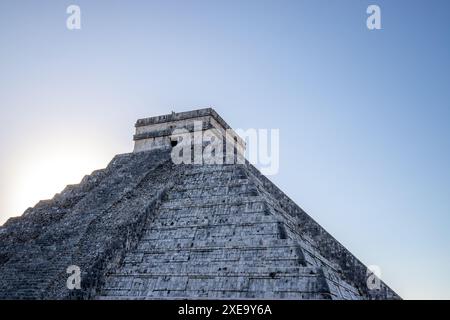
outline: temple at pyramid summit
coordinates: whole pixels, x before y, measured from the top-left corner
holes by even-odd
[[[9,219],[0,229],[0,299],[350,299],[401,299],[398,295],[380,280],[374,287],[367,267],[354,256],[248,161],[238,161],[246,147],[245,143],[213,109],[209,108],[142,119],[135,124],[134,152],[115,156],[107,167],[85,176],[79,184],[68,186],[51,200],[40,201],[34,208],[30,208],[21,216]],[[174,139],[173,133],[177,128],[192,136],[213,128],[217,138],[223,140],[224,145],[234,143],[233,152],[225,151],[224,156],[231,156],[237,161],[220,164],[176,163],[173,159],[174,149],[179,147],[180,139]],[[192,142],[191,149],[207,148],[204,142],[199,145]]]

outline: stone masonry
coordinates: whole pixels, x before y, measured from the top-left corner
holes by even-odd
[[[82,180],[80,184],[68,186],[51,200],[42,201],[19,217],[9,219],[0,229],[0,299],[282,299],[400,299],[398,295],[382,282],[380,288],[371,291],[367,285],[367,268],[251,164],[200,165],[174,164],[171,158],[170,130],[182,126],[188,126],[193,119],[200,119],[206,127],[229,128],[213,109],[203,109],[194,111],[138,120],[136,125],[135,152],[116,156],[105,169],[96,171]],[[81,270],[82,289],[69,290],[66,285],[67,276],[66,270],[69,265],[78,265]]]

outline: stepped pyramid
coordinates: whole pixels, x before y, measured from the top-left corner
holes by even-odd
[[[82,179],[81,184],[68,186],[51,200],[42,201],[19,217],[9,219],[0,229],[0,299],[270,299],[399,299],[398,295],[382,282],[376,289],[369,289],[367,283],[367,268],[252,165],[247,162],[217,165],[175,164],[170,151],[175,147],[171,134],[175,128],[183,127],[194,133],[193,121],[202,122],[201,130],[214,127],[220,132],[231,128],[213,109],[209,108],[138,120],[136,124],[135,148],[133,153],[117,155],[105,169],[96,171]],[[66,284],[69,276],[67,267],[77,265],[81,271],[81,289],[69,290]],[[235,135],[234,140],[241,148],[246,144]]]

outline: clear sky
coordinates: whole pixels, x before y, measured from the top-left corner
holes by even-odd
[[[138,118],[212,105],[233,128],[279,128],[281,141],[280,171],[272,180],[365,264],[380,266],[383,279],[404,298],[450,298],[450,17],[450,1],[315,0],[303,1],[234,0],[186,1],[101,1],[97,0],[45,1],[1,0],[0,6],[0,223],[18,215],[41,198],[50,198],[67,184],[79,182],[84,174],[105,166],[114,155],[132,151],[133,122]],[[366,9],[372,3],[381,7],[382,30],[369,31],[366,26]],[[72,3],[81,7],[81,30],[67,30],[66,9]]]

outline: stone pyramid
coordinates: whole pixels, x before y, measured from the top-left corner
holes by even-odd
[[[250,163],[214,165],[176,164],[171,159],[172,140],[169,133],[179,126],[189,127],[193,120],[202,121],[203,127],[230,128],[212,108],[138,120],[136,124],[135,149],[133,153],[117,155],[105,169],[96,171],[82,180],[80,184],[68,186],[51,200],[42,201],[19,217],[9,219],[0,229],[0,299],[267,299],[399,299],[398,295],[382,282],[376,289],[369,289],[367,282],[367,268]],[[81,271],[81,289],[69,289],[67,267],[77,265]]]

